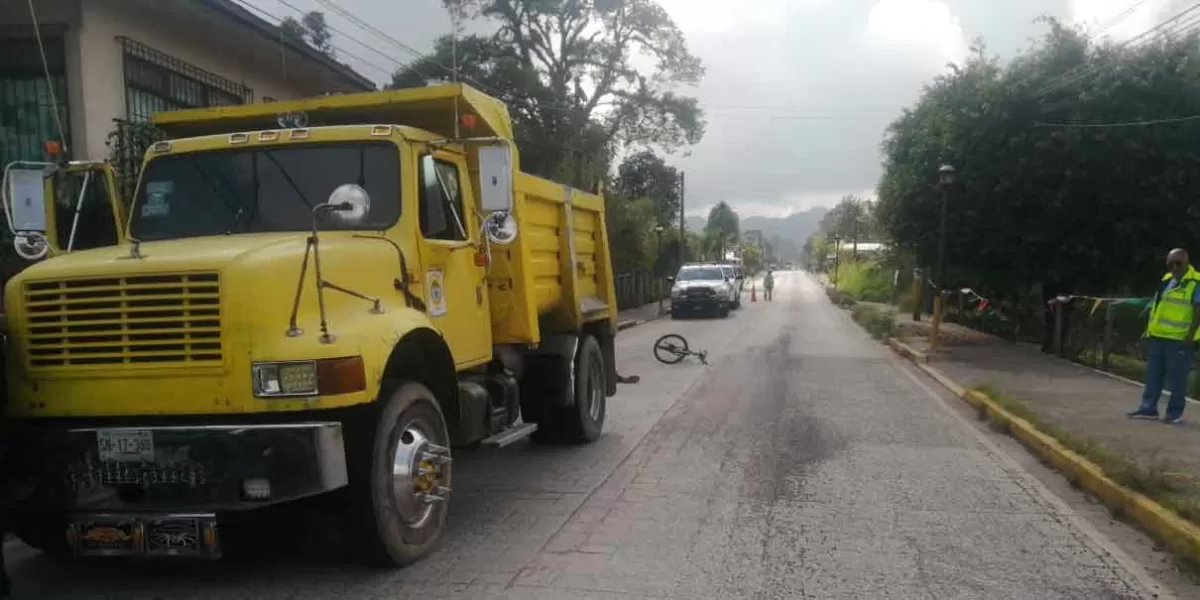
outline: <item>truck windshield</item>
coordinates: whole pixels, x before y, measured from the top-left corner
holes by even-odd
[[[363,224],[351,228],[364,230],[386,229],[398,220],[400,212],[400,163],[398,149],[390,143],[352,143],[228,149],[162,156],[146,163],[133,209],[130,236],[143,241],[241,233],[309,230],[312,225],[311,207],[326,201],[333,190],[344,184],[357,184],[368,192],[372,206]],[[351,227],[322,223],[323,228],[334,229]]]
[[[678,281],[713,280],[722,280],[723,276],[720,268],[698,268],[681,270],[677,278]]]

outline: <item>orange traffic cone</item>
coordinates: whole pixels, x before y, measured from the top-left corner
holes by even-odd
[[[752,301],[750,302],[757,302],[756,289],[754,284],[752,282],[751,296],[750,300]]]

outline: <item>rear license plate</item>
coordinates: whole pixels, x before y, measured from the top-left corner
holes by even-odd
[[[75,537],[77,552],[83,556],[108,556],[134,554],[142,552],[138,545],[137,524],[132,520],[108,519],[100,519],[73,523],[71,533]]]
[[[104,462],[155,462],[155,452],[153,434],[151,430],[122,429],[120,430],[97,430],[97,437],[100,460]]]

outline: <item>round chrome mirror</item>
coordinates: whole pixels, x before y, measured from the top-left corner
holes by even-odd
[[[366,218],[370,210],[370,197],[365,189],[355,184],[343,184],[334,190],[329,196],[328,203],[334,207],[329,213],[328,219],[336,223],[351,226],[360,225]]]
[[[497,211],[491,213],[486,217],[484,229],[489,241],[494,244],[501,245],[505,245],[514,241],[518,233],[518,225],[516,220],[511,213],[504,211]]]
[[[39,260],[45,257],[49,251],[49,246],[47,238],[39,233],[35,232],[18,232],[14,235],[13,244],[15,252],[22,258],[30,261]]]

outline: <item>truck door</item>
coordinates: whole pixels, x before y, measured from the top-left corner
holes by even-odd
[[[123,238],[124,220],[124,204],[117,191],[114,171],[108,163],[84,163],[69,165],[59,169],[48,180],[49,239],[55,253],[60,253],[116,245]]]
[[[489,307],[487,303],[486,268],[476,262],[480,231],[480,220],[474,208],[464,157],[458,154],[430,149],[418,154],[418,176],[420,251],[424,271],[421,276],[429,316],[442,333],[458,366],[468,366],[490,360],[492,347]]]

